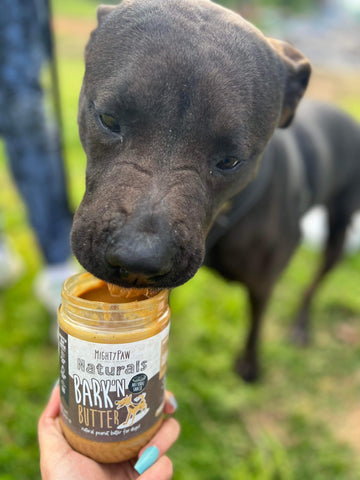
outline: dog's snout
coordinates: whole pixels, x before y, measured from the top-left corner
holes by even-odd
[[[151,280],[166,274],[171,270],[174,251],[170,236],[166,231],[147,232],[136,230],[124,230],[119,238],[108,247],[105,256],[107,263],[113,268],[117,269],[118,275],[129,282],[136,280],[142,283],[151,283]]]
[[[106,259],[110,266],[120,268],[124,275],[126,273],[150,277],[156,275],[161,275],[165,274],[170,266],[170,258],[168,250],[164,251],[158,246],[148,248],[129,246],[126,247],[117,245],[107,251],[106,255]]]

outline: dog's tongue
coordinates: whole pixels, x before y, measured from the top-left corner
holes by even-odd
[[[127,288],[118,286],[111,283],[107,283],[107,285],[109,292],[112,297],[118,297],[124,300],[128,300],[137,299],[140,297],[146,297],[151,298],[156,292],[155,290],[148,288]]]

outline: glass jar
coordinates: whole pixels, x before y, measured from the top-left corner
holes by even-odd
[[[142,447],[152,438],[161,425],[163,417],[167,348],[170,324],[170,311],[168,303],[168,291],[152,292],[150,297],[138,294],[139,290],[134,289],[123,298],[110,296],[107,284],[88,273],[81,273],[68,278],[63,286],[62,303],[59,309],[59,344],[61,409],[60,422],[67,441],[74,449],[102,463],[114,463],[134,458]]]

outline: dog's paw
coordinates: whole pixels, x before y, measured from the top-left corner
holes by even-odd
[[[259,380],[260,374],[260,370],[257,362],[252,359],[249,359],[245,357],[239,357],[235,363],[235,370],[238,375],[247,383],[254,383]]]

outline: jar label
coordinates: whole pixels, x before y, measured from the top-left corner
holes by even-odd
[[[60,384],[61,400],[61,412],[64,423],[75,433],[88,440],[109,442],[127,440],[139,435],[153,426],[159,419],[163,411],[165,387],[165,378],[169,329],[169,324],[163,331],[149,338],[137,342],[121,344],[108,344],[88,342],[74,337],[59,329]]]

